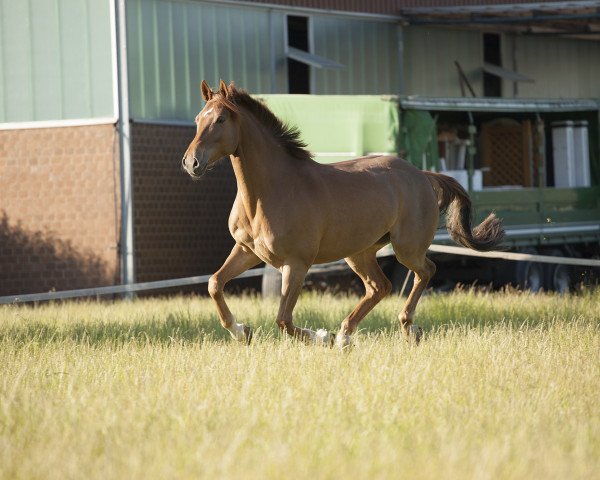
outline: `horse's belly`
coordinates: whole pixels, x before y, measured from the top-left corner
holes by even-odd
[[[348,244],[338,245],[333,247],[324,245],[322,247],[319,251],[314,261],[315,264],[319,264],[332,262],[355,255],[368,249],[379,243],[376,240],[370,241],[372,242],[356,243],[352,245]],[[384,243],[380,243],[381,247],[385,245]]]
[[[376,245],[384,246],[387,242],[383,240],[390,229],[387,222],[362,222],[358,224],[347,225],[350,228],[343,228],[337,229],[330,225],[327,232],[323,237],[319,246],[319,250],[314,263],[326,263],[348,257],[366,250]]]

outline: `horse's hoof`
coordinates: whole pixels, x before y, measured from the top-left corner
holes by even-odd
[[[351,336],[347,333],[338,332],[335,338],[335,344],[339,349],[344,350],[350,347],[351,347],[352,343],[351,340]]]
[[[411,325],[407,328],[403,326],[402,331],[404,337],[406,341],[410,343],[414,343],[418,345],[422,339],[423,335],[423,329],[419,326],[415,325]]]
[[[253,336],[253,329],[248,326],[244,325],[243,330],[245,338],[245,341],[246,345],[250,346]]]
[[[419,326],[415,325],[411,325],[410,329],[411,337],[417,345],[419,344],[422,339],[423,335],[423,329]]]
[[[335,338],[333,334],[324,329],[320,329],[315,332],[314,338],[315,344],[322,346],[327,346],[332,347]]]

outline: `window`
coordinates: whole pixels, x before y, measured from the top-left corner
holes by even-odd
[[[309,41],[309,17],[288,15],[287,18],[287,38],[288,46],[306,52],[310,52]],[[296,94],[305,94],[310,93],[310,65],[291,58],[287,58],[288,80],[288,87],[289,93]]]
[[[502,66],[501,53],[501,37],[499,34],[487,33],[483,33],[483,47],[484,63],[501,67]],[[483,82],[483,92],[485,97],[502,97],[502,80],[500,76],[485,72],[484,71]]]

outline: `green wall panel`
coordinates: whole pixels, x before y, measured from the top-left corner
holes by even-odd
[[[221,78],[227,81],[234,80],[236,84],[254,94],[273,93],[288,93],[285,27],[287,11],[263,6],[225,5],[213,2],[171,0],[128,0],[128,36],[131,113],[134,118],[149,120],[156,119],[188,120],[194,117],[201,106],[199,86],[204,78],[214,87]],[[345,65],[344,70],[328,70],[311,67],[313,94],[398,94],[400,82],[398,40],[398,26],[393,22],[344,18],[336,15],[310,13],[313,54],[329,58]]]
[[[282,25],[274,32],[283,39],[283,14],[278,14],[279,22],[272,22],[272,15],[278,15],[265,8],[230,7],[211,3],[158,0],[131,0],[127,2],[130,92],[131,112],[133,118],[191,120],[201,107],[200,83],[204,78],[213,86],[217,86],[220,79],[227,81],[234,80],[238,86],[254,93],[270,92],[272,88],[271,61],[272,56],[271,37],[272,33],[271,24]],[[279,40],[275,54],[279,58],[283,58],[283,44]]]
[[[518,88],[519,97],[533,97],[596,98],[600,96],[600,42],[562,38],[523,36],[516,36],[515,61],[519,72],[533,79],[535,83],[519,83]]]
[[[331,16],[313,16],[313,37],[315,54],[345,65],[344,69],[333,70],[312,68],[314,76],[314,93],[321,94],[400,94],[399,45],[398,27],[396,23],[378,21],[356,20]]]
[[[10,122],[107,117],[113,117],[113,98],[111,48],[110,0],[0,0],[0,52],[1,56],[0,85],[0,122]]]
[[[482,75],[483,57],[481,33],[474,31],[427,27],[412,27],[404,27],[404,50],[405,54],[404,63],[406,89],[405,94],[412,95],[451,97],[461,96],[458,72],[453,61],[458,61],[478,96],[482,96]],[[466,96],[470,96],[467,89]]]

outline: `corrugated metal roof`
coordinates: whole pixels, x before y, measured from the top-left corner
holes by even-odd
[[[255,3],[288,6],[298,8],[316,9],[375,14],[394,15],[400,15],[402,10],[407,8],[432,7],[450,7],[471,6],[494,5],[505,5],[524,4],[531,3],[531,0],[514,0],[510,1],[502,0],[243,0],[247,3]],[[550,4],[555,2],[549,1],[544,3]]]
[[[441,6],[433,8],[417,7],[406,7],[401,9],[401,14],[410,25],[457,26],[475,28],[490,28],[514,31],[525,34],[536,35],[568,35],[600,40],[600,0],[579,0],[497,5],[483,5]]]
[[[515,0],[510,1],[502,0],[242,0],[242,3],[306,9],[310,11],[319,10],[338,12],[347,14],[380,15],[396,17],[404,22],[412,25],[457,26],[476,29],[492,29],[502,31],[514,31],[530,35],[567,35],[571,37],[600,40],[600,0],[547,1]],[[224,0],[232,3],[237,0]]]

